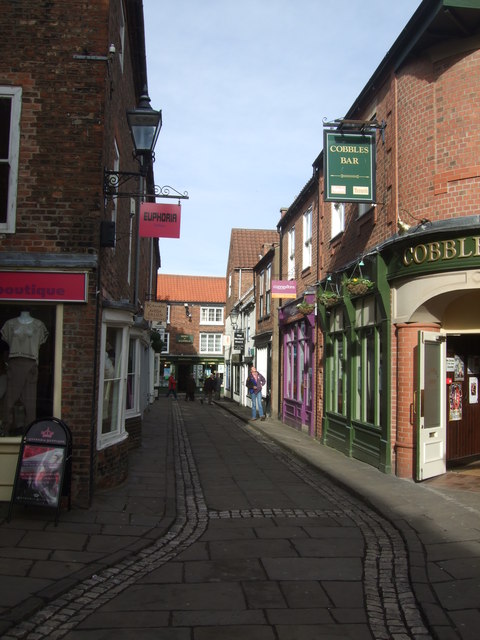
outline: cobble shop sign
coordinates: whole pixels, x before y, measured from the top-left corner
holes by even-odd
[[[403,264],[406,268],[412,265],[421,265],[427,263],[435,263],[441,261],[459,260],[480,257],[480,236],[475,236],[471,237],[467,237],[422,243],[412,246],[406,248],[403,253]]]
[[[375,202],[375,134],[368,132],[352,132],[324,131],[325,188],[324,193],[324,200],[332,202],[362,202],[371,203]]]

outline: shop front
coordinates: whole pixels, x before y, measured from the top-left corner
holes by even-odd
[[[283,383],[282,420],[291,426],[314,436],[315,432],[315,402],[314,398],[315,380],[314,372],[315,368],[314,356],[315,340],[315,311],[311,311],[306,315],[299,312],[296,303],[296,301],[286,305],[279,310],[279,316],[283,358]]]
[[[74,379],[78,379],[78,371],[70,365],[71,345],[63,341],[63,336],[71,331],[71,326],[67,328],[69,322],[76,318],[76,326],[80,328],[88,297],[89,277],[88,271],[18,270],[1,270],[0,275],[0,452],[1,459],[0,500],[9,500],[11,492],[21,438],[26,427],[36,419],[53,416],[73,421],[73,415],[69,408],[70,401],[64,402],[65,387],[74,393]],[[84,347],[88,350],[88,340],[83,340]],[[90,384],[88,391],[91,399],[92,388]],[[88,419],[92,416],[89,410]]]
[[[480,377],[480,235],[466,233],[467,218],[459,230],[451,223],[435,234],[435,226],[426,233],[413,235],[391,255],[388,267],[392,290],[393,343],[396,355],[397,420],[394,442],[397,475],[422,480],[442,474],[450,467],[480,458],[480,408],[478,396],[478,384]]]

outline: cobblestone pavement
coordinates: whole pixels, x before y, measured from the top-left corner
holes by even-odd
[[[230,639],[268,640],[353,639],[398,640],[431,638],[411,588],[406,548],[402,536],[387,520],[322,474],[224,410],[221,407],[162,400],[169,415],[168,425],[173,431],[176,496],[176,518],[166,534],[136,554],[88,578],[3,635],[4,640],[24,638],[32,640],[64,638],[68,640],[119,639],[205,640]],[[454,632],[444,638],[459,638]]]

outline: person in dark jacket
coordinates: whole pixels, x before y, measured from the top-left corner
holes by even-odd
[[[189,378],[187,379],[186,386],[186,401],[194,401],[195,399],[195,390],[196,386],[195,381],[193,374],[190,374]]]
[[[252,420],[257,420],[257,407],[259,416],[262,421],[266,419],[263,413],[262,398],[262,389],[266,382],[264,376],[258,372],[254,366],[252,366],[246,383],[248,389],[248,393],[252,404]]]
[[[215,374],[212,372],[210,376],[205,380],[204,385],[204,392],[205,400],[208,401],[208,404],[212,405],[212,397],[215,390]]]

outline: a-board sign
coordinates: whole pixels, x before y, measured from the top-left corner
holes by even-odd
[[[55,508],[57,512],[56,523],[62,495],[67,495],[70,501],[71,455],[72,454],[71,435],[67,425],[57,418],[48,418],[33,422],[27,429],[23,437],[18,460],[8,519],[9,519],[14,504]]]

